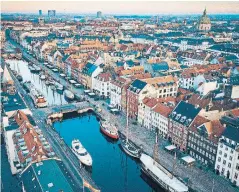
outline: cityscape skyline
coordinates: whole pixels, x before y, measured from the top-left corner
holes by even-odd
[[[104,1],[92,1],[88,2],[82,1],[81,2],[73,1],[68,2],[62,1],[55,2],[51,1],[45,1],[43,5],[42,2],[38,1],[34,2],[29,2],[23,6],[22,6],[25,1],[13,1],[9,2],[5,1],[6,2],[2,2],[2,7],[1,9],[2,13],[36,13],[41,9],[45,15],[49,9],[54,9],[58,13],[69,13],[88,14],[92,14],[98,11],[102,11],[103,14],[142,14],[146,15],[159,14],[200,14],[206,7],[209,14],[218,14],[222,13],[224,14],[228,13],[233,14],[237,14],[238,12],[237,8],[239,4],[238,2],[231,2],[229,5],[228,2],[212,2],[208,1],[196,2],[187,2],[183,1],[177,2],[169,1],[171,2],[162,2],[164,1],[157,2],[153,1],[147,2],[137,2],[137,8],[135,1],[131,1],[127,2],[123,1],[119,2],[119,1],[110,2]],[[84,9],[80,9],[83,5]]]

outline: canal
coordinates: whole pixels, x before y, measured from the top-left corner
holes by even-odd
[[[20,60],[6,60],[6,63],[9,63],[12,70],[15,70],[20,73],[20,74],[23,78],[23,82],[27,81],[31,81],[34,86],[44,95],[47,100],[48,104],[48,106],[58,105],[67,103],[63,94],[61,94],[55,90],[51,89],[51,86],[47,86],[45,83],[45,80],[41,80],[39,74],[33,73],[32,73],[28,67],[28,63],[26,61]]]
[[[55,129],[70,147],[72,139],[79,139],[83,145],[88,151],[92,157],[93,163],[92,170],[90,171],[93,179],[103,192],[146,192],[153,191],[162,192],[163,190],[151,182],[146,176],[141,174],[140,164],[126,155],[121,149],[119,145],[119,141],[113,142],[104,136],[100,131],[100,126],[98,121],[95,115],[91,113],[88,113],[78,117],[70,118],[66,119],[61,122],[55,122],[53,126]],[[150,183],[146,183],[147,178]]]

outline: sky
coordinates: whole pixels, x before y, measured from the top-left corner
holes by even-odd
[[[138,1],[76,1],[1,1],[1,11],[4,13],[8,12],[13,13],[13,12],[24,13],[38,13],[38,10],[42,10],[45,15],[48,10],[52,9],[56,10],[56,13],[76,13],[80,14],[91,13],[95,13],[98,11],[102,11],[103,14],[201,14],[206,6],[208,14],[233,13],[239,13],[239,2],[233,1],[190,1]]]

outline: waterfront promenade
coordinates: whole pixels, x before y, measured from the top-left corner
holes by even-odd
[[[189,186],[197,191],[209,192],[210,191],[224,192],[226,191],[230,192],[237,191],[237,189],[233,187],[224,179],[216,175],[210,171],[204,171],[195,166],[191,167],[187,167],[181,163],[178,159],[176,162],[176,169],[174,169],[174,174],[184,179],[189,178]],[[142,127],[137,125],[134,125],[132,121],[130,121],[130,127],[129,125],[130,133],[129,138],[138,146],[142,145],[145,152],[151,155],[153,154],[154,138],[155,136],[153,132]],[[105,101],[94,101],[94,99],[85,96],[88,101],[92,104],[100,107],[102,110],[99,114],[107,120],[116,124],[120,132],[125,133],[126,119],[125,114],[118,115],[114,115],[107,109],[107,105]],[[162,138],[160,138],[159,155],[160,163],[166,167],[170,170],[173,170],[173,165],[175,161],[174,156],[166,152],[163,148],[166,141]],[[48,72],[53,78],[58,80],[62,85],[69,87],[67,82],[64,79],[60,78],[58,74],[53,72],[34,59],[32,56],[24,52],[23,56],[29,60],[41,66],[44,70],[48,70]],[[83,90],[81,89],[72,88],[72,92],[77,95],[84,95]],[[33,114],[38,121],[42,121],[40,115],[39,117],[39,112]],[[40,123],[43,124],[38,126],[46,130],[51,129],[45,127],[44,123]],[[57,137],[58,133],[52,133],[51,137]],[[17,46],[23,50],[20,46],[15,43],[13,44]],[[62,149],[60,153],[64,153],[64,149]],[[59,140],[55,142],[60,142]],[[64,154],[61,155],[64,157]]]

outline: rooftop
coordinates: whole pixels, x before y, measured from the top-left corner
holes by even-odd
[[[47,192],[45,191],[52,192],[62,191],[67,192],[72,192],[74,191],[72,185],[65,174],[61,169],[60,166],[64,166],[63,165],[60,161],[52,159],[48,159],[50,160],[45,160],[41,162],[31,164],[22,174],[22,178],[24,186],[26,191],[32,191],[33,187],[36,190],[34,191],[38,191]]]
[[[10,94],[5,92],[2,92],[1,94],[1,98],[5,112],[8,112],[18,110],[25,109],[27,108],[25,104],[19,94],[17,93],[13,95]]]
[[[201,108],[197,107],[196,107],[193,105],[184,101],[180,101],[180,103],[178,104],[170,115],[170,118],[179,123],[179,124],[183,124],[184,126],[189,127],[196,117],[201,110]]]

